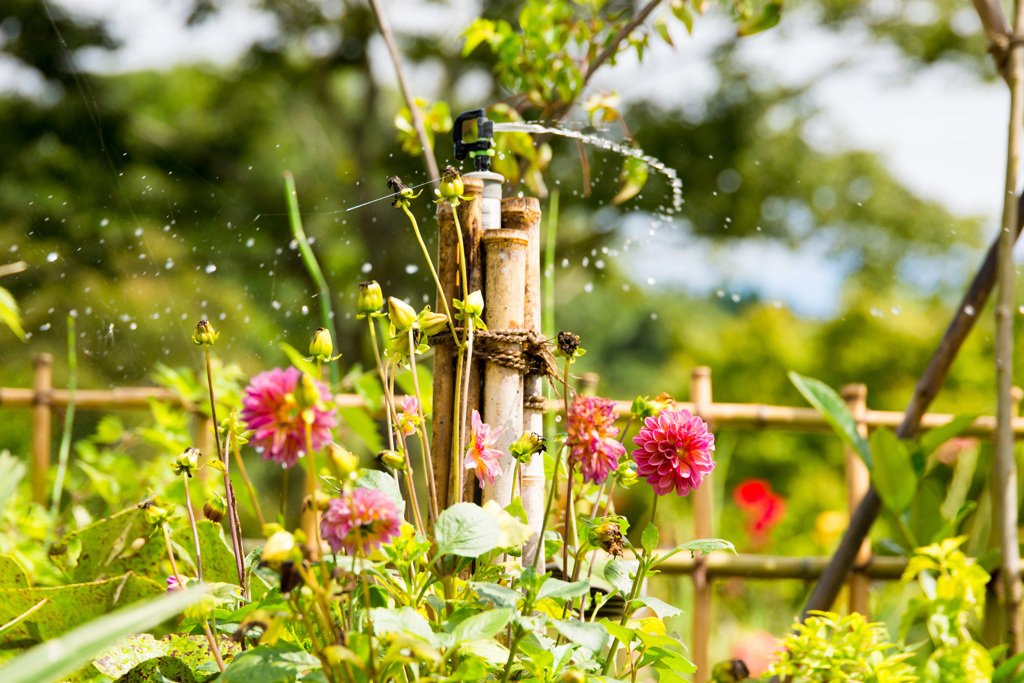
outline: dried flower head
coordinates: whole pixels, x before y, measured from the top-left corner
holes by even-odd
[[[568,464],[578,468],[585,481],[598,484],[602,484],[611,472],[615,470],[619,460],[625,453],[625,448],[616,438],[620,430],[614,426],[615,418],[615,400],[577,395],[570,407],[566,445],[569,449]]]
[[[401,533],[402,515],[393,500],[381,491],[374,489],[357,488],[330,500],[321,520],[321,535],[335,553],[343,550],[350,555],[360,553],[364,555]]]
[[[465,468],[474,470],[478,480],[482,486],[485,482],[493,484],[496,477],[502,473],[500,465],[501,452],[492,447],[500,432],[500,428],[492,432],[490,426],[482,422],[479,412],[474,410],[471,417],[471,435],[465,458]]]
[[[290,367],[286,369],[276,368],[253,377],[242,400],[243,409],[241,418],[254,433],[252,439],[253,445],[262,450],[263,459],[272,460],[286,467],[292,467],[306,451],[306,428],[310,430],[310,442],[313,449],[318,450],[331,440],[331,431],[338,423],[336,410],[330,403],[331,395],[326,386],[315,380],[311,380],[318,400],[309,405],[303,405],[295,398],[303,374],[296,368]]]
[[[580,346],[580,340],[579,336],[567,331],[560,331],[557,336],[557,347],[560,354],[567,358],[572,358]]]
[[[678,496],[684,496],[699,487],[704,478],[714,470],[715,464],[712,455],[714,448],[714,436],[709,432],[705,423],[685,409],[672,410],[662,410],[657,417],[647,417],[639,434],[632,439],[639,448],[631,453],[638,466],[637,473],[651,484],[657,495],[664,495],[674,490]]]

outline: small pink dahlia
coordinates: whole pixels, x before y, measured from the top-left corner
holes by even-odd
[[[420,423],[419,416],[419,400],[414,396],[406,395],[402,401],[402,411],[398,416],[398,428],[406,437],[415,434],[417,427]]]
[[[393,500],[383,492],[375,489],[358,488],[329,500],[327,509],[323,513],[320,526],[322,538],[328,543],[335,553],[343,549],[347,555],[354,555],[357,551],[364,555],[401,533],[402,515]]]
[[[486,481],[492,484],[497,476],[502,473],[499,461],[503,453],[492,447],[500,432],[500,428],[492,433],[490,426],[482,422],[478,411],[474,410],[471,417],[471,423],[472,431],[465,458],[465,468],[474,470],[481,486]]]
[[[327,387],[319,381],[314,381],[320,400],[308,409],[306,415],[295,397],[296,388],[302,373],[294,366],[286,369],[276,368],[253,377],[242,400],[243,409],[241,418],[254,433],[252,444],[262,450],[263,460],[272,460],[286,467],[292,467],[306,450],[306,438],[307,418],[309,418],[310,440],[313,449],[318,450],[331,441],[331,431],[338,423],[336,410],[330,403],[332,397]]]
[[[619,460],[625,453],[625,447],[616,438],[620,430],[614,426],[615,418],[615,400],[609,399],[576,395],[571,407],[568,420],[568,435],[566,444],[570,449],[568,460],[570,466],[578,467],[584,481],[599,484],[604,483],[610,473],[616,469]]]
[[[647,479],[657,495],[665,495],[674,489],[678,496],[684,496],[699,487],[704,478],[714,470],[715,464],[711,454],[714,449],[714,436],[709,432],[705,423],[685,409],[661,411],[657,417],[648,417],[638,435],[632,439],[640,448],[631,453],[638,466],[637,475]]]

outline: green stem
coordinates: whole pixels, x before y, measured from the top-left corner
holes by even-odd
[[[447,317],[453,340],[458,344],[457,338],[454,325],[454,319],[451,313],[446,296],[431,258],[420,231],[418,227],[418,223],[405,202],[400,202],[401,207],[411,222],[415,235],[423,253],[429,268]]]
[[[551,487],[542,520],[542,524],[538,538],[538,552],[542,565],[546,560],[545,541],[544,539],[547,528],[548,521],[552,508],[558,481],[558,476],[563,448],[558,451],[555,458],[553,470]]]
[[[410,367],[412,375],[418,415],[420,424],[423,429],[416,432],[420,435],[421,456],[423,460],[424,474],[429,500],[428,511],[432,525],[435,522],[439,514],[433,464],[428,441],[423,435],[425,431],[425,424],[415,358],[416,354],[414,344],[412,327],[408,333],[410,349]]]
[[[524,628],[517,626],[515,635],[509,649],[509,655],[504,668],[501,680],[501,683],[507,683],[518,647],[519,643],[525,634]]]
[[[184,578],[179,572],[173,551],[167,524],[163,522],[161,525],[168,555],[169,560],[171,565],[173,574],[178,582],[180,586],[184,586]]]
[[[279,521],[283,526],[285,523],[285,519],[287,506],[287,502],[289,490],[289,469],[285,468],[282,473],[281,486],[279,517],[280,517]]]
[[[286,198],[288,207],[290,226],[304,264],[318,290],[318,296],[321,313],[321,326],[328,329],[333,329],[334,312],[332,306],[332,295],[306,236],[302,225],[294,179],[291,171],[284,171]],[[336,363],[330,366],[331,387],[337,387],[340,380],[338,367]]]
[[[68,463],[75,412],[75,396],[77,381],[77,358],[75,342],[75,318],[69,314],[67,319],[68,367],[69,376],[68,383],[68,403],[59,451],[58,464],[50,508],[51,514],[55,514],[60,502]],[[46,546],[50,545],[47,539]]]
[[[318,492],[319,486],[315,463],[315,453],[312,447],[311,434],[311,424],[307,423],[304,427],[310,494],[310,513],[313,519],[315,546],[312,555],[312,560],[319,562],[323,581],[325,586],[329,579],[326,563],[321,560],[322,542],[320,527],[320,513],[318,501]]]
[[[385,400],[386,416],[388,427],[389,448],[394,451],[394,438],[392,418],[393,408],[391,404],[391,398],[388,394],[388,386],[387,375],[382,363],[378,347],[375,325],[374,320],[371,316],[367,315],[366,319],[368,324],[371,338],[371,344],[373,348],[378,372],[382,385],[382,391]]]
[[[207,622],[204,621],[203,625],[203,629],[216,662],[221,673],[225,671],[226,667],[220,650],[219,645]]]
[[[189,488],[189,474],[182,474],[185,493],[186,504],[186,508],[192,531],[196,555],[196,560],[197,578],[201,583],[203,580],[203,576],[201,556],[200,543],[193,509],[191,504]]]

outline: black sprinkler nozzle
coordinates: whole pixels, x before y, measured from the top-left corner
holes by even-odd
[[[476,171],[490,171],[491,157],[494,153],[492,148],[493,138],[493,122],[487,120],[484,108],[461,113],[455,120],[453,128],[453,135],[455,158],[461,161],[465,159],[467,155],[473,158]],[[477,139],[469,143],[463,142],[463,129],[465,122],[475,119],[477,126]]]

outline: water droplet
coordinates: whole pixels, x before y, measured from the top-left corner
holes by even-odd
[[[656,320],[658,319],[658,315],[656,312],[652,312],[651,314],[651,318],[652,320]]]
[[[254,246],[255,242],[254,238],[250,238],[246,241],[245,245],[246,247],[251,248]]]
[[[47,262],[51,262],[50,263],[54,262],[59,258],[59,254],[56,252],[50,252],[46,257]]]
[[[204,270],[207,274],[211,274],[217,270],[217,266],[211,263],[206,266]]]
[[[44,324],[40,326],[39,330],[42,331],[46,331],[50,329],[52,324],[48,323],[44,323]]]
[[[652,286],[656,284],[656,279],[653,277],[648,277],[647,280],[647,284]]]
[[[594,284],[589,282],[585,284],[583,290],[587,293],[592,293],[594,289]]]
[[[174,266],[174,262],[172,258],[168,258],[165,263],[164,267],[168,270],[172,269]]]
[[[361,272],[365,274],[370,273],[372,269],[372,264],[368,263],[364,263],[361,267]]]
[[[734,303],[738,303],[741,299],[741,295],[737,293],[733,293],[730,298]]]
[[[408,274],[414,274],[418,272],[419,266],[415,264],[409,264],[405,266],[405,272]]]
[[[901,311],[901,307],[899,306],[892,306],[891,311],[892,315],[896,316],[900,315]]]
[[[969,305],[966,305],[963,310],[964,314],[968,316],[972,316],[975,314],[975,310],[973,306]]]
[[[272,301],[271,305],[274,310],[280,310],[281,306],[281,302],[274,300],[276,301]]]

